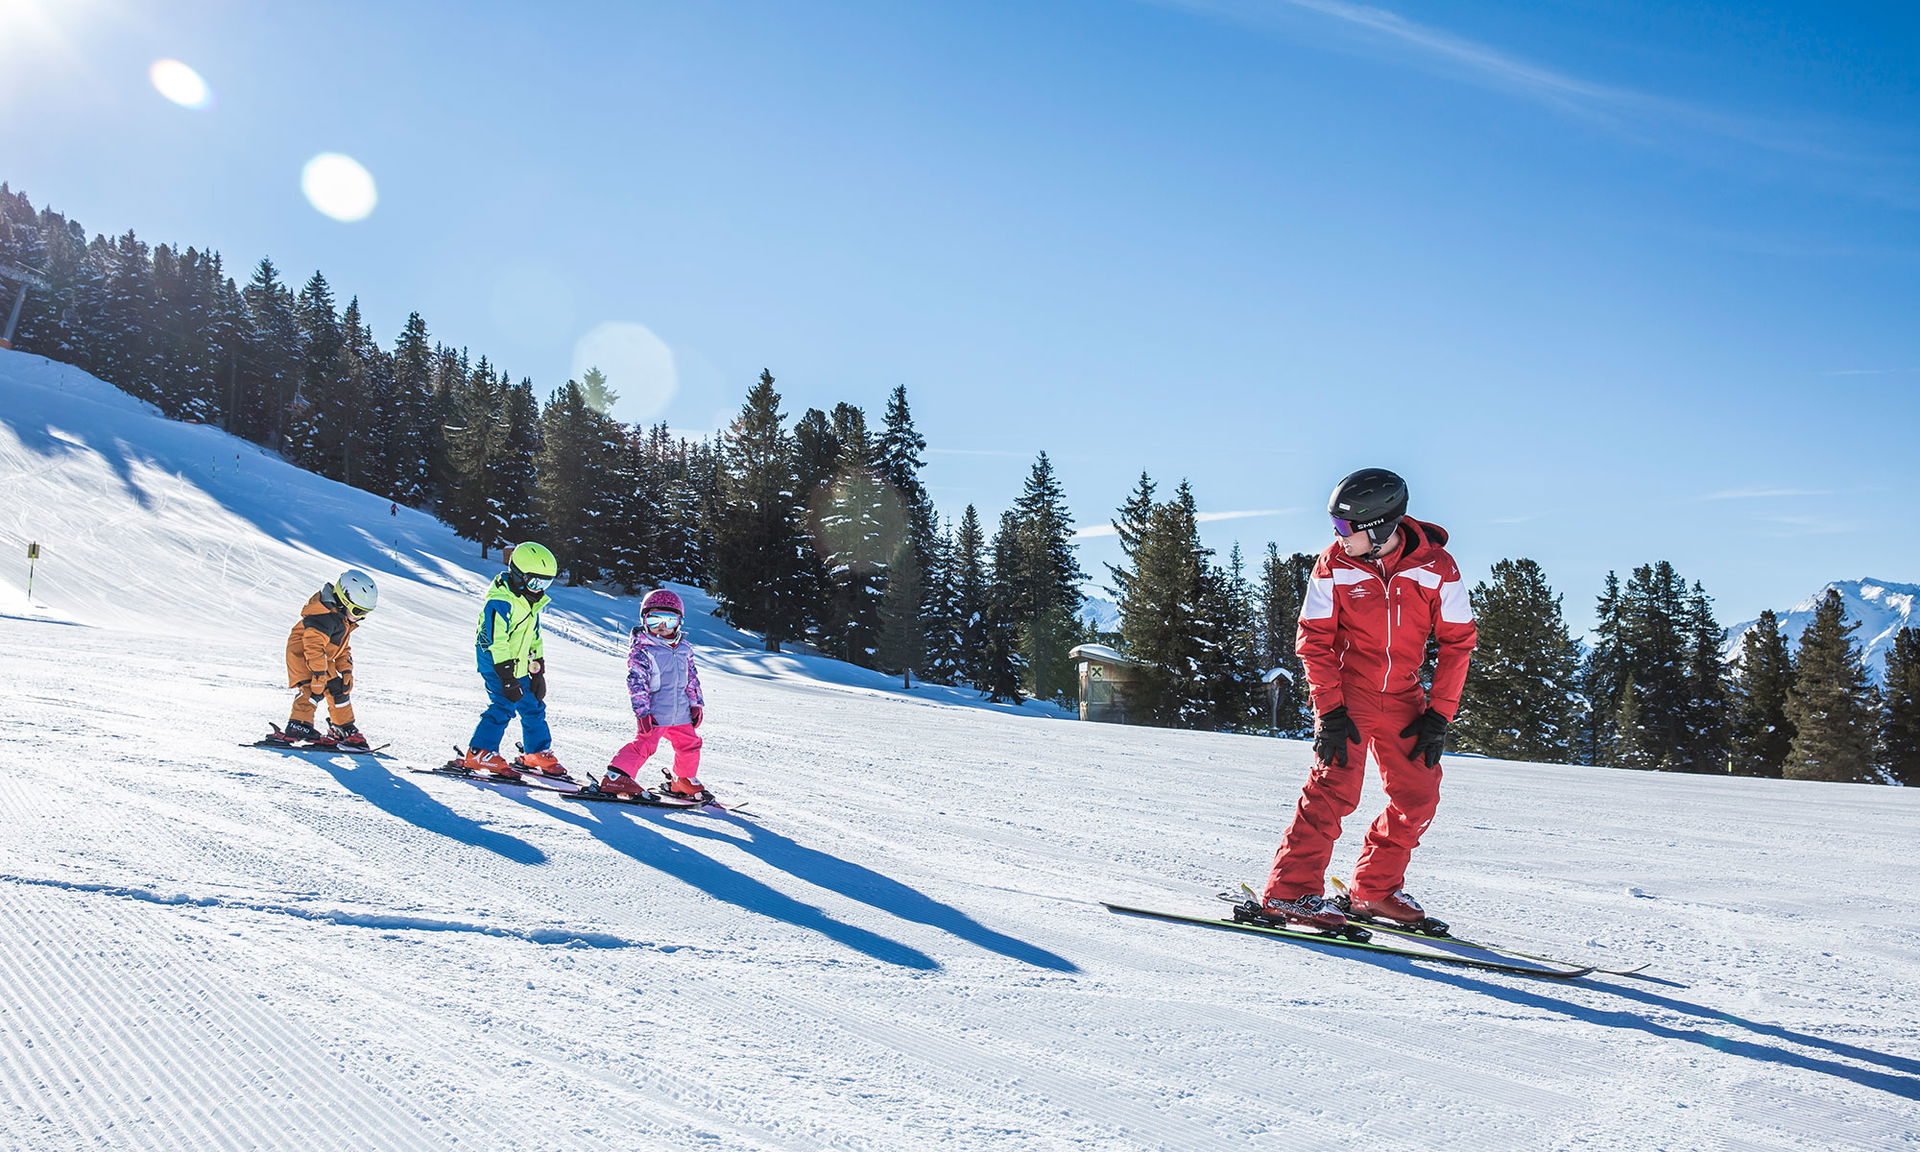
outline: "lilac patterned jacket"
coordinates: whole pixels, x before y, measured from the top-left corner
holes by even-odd
[[[692,722],[691,708],[704,708],[704,698],[689,642],[683,638],[676,644],[669,644],[636,627],[627,663],[627,680],[630,697],[636,718],[648,714],[661,726],[687,725]]]

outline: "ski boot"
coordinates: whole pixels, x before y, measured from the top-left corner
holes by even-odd
[[[696,801],[702,804],[713,802],[714,797],[695,777],[677,777],[670,768],[662,768],[667,783],[660,793],[665,797],[687,801]]]
[[[331,746],[334,742],[333,738],[317,730],[311,723],[298,720],[289,720],[284,728],[277,728],[259,743],[296,747],[304,745]]]
[[[508,763],[497,751],[473,748],[469,748],[459,759],[449,762],[449,767],[465,770],[468,774],[484,779],[490,777],[512,781],[520,780],[521,772]]]
[[[330,724],[330,735],[334,746],[345,752],[362,753],[370,751],[370,745],[365,736],[359,732],[355,724],[350,722],[342,725]]]
[[[1355,900],[1348,894],[1337,895],[1332,902],[1333,906],[1360,921],[1374,921],[1386,926],[1438,937],[1450,935],[1447,923],[1429,917],[1415,900],[1403,890],[1398,890],[1385,897],[1375,900]]]
[[[619,768],[609,765],[602,780],[595,784],[586,785],[580,791],[647,803],[657,799],[656,795]]]
[[[550,750],[519,754],[512,763],[513,767],[524,772],[534,772],[546,777],[570,781],[573,779]]]
[[[1348,923],[1346,916],[1319,894],[1309,894],[1290,900],[1269,898],[1257,903],[1251,899],[1234,906],[1232,918],[1238,922],[1287,929],[1307,929],[1358,942],[1365,942],[1372,935],[1365,930]]]

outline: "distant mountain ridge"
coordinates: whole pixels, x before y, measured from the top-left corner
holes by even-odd
[[[1916,607],[1920,605],[1920,585],[1865,578],[1847,581],[1833,581],[1778,616],[1781,630],[1794,645],[1810,622],[1818,604],[1830,589],[1839,591],[1846,607],[1847,621],[1861,625],[1853,635],[1861,647],[1866,668],[1876,683],[1883,682],[1886,659],[1896,633],[1906,627],[1920,627]],[[1729,661],[1737,659],[1746,632],[1757,624],[1757,619],[1728,628],[1722,656]]]

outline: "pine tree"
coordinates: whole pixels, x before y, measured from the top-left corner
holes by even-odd
[[[1531,559],[1496,561],[1491,571],[1491,581],[1477,584],[1470,595],[1478,630],[1478,645],[1451,734],[1459,749],[1507,759],[1565,763],[1572,754],[1578,724],[1575,699],[1580,656],[1562,617],[1561,597],[1553,593],[1539,565]]]
[[[1128,698],[1128,717],[1145,723],[1190,728],[1204,724],[1210,710],[1199,689],[1196,639],[1203,631],[1199,616],[1208,551],[1199,544],[1196,507],[1189,486],[1183,482],[1172,501],[1154,504],[1141,522],[1136,506],[1123,507],[1122,514],[1131,521],[1121,534],[1127,567],[1116,572],[1122,650],[1137,666]],[[1144,476],[1135,497],[1152,491],[1151,481]]]
[[[1731,681],[1729,695],[1729,750],[1733,774],[1780,778],[1796,730],[1786,714],[1786,704],[1795,674],[1786,638],[1780,631],[1775,613],[1765,609],[1756,623],[1744,636]]]
[[[986,692],[990,678],[985,657],[991,581],[984,532],[975,507],[970,504],[965,510],[954,542],[952,615],[960,681]]]
[[[880,608],[880,626],[878,664],[882,670],[901,674],[905,689],[913,687],[913,675],[924,659],[926,637],[922,609],[922,573],[911,540],[902,540],[898,545],[888,571],[885,593]]]
[[[792,440],[784,430],[779,397],[770,371],[763,371],[739,414],[722,436],[715,539],[714,579],[722,609],[737,627],[762,632],[767,652],[778,652],[783,641],[796,635],[795,584],[806,543],[797,526]]]
[[[413,505],[425,504],[432,490],[432,449],[441,420],[432,382],[432,353],[427,326],[417,311],[409,316],[391,355],[390,416],[380,430],[379,441],[391,472],[390,499]]]
[[[1019,704],[1024,700],[1022,686],[1027,680],[1027,671],[1019,644],[1021,624],[1018,586],[1005,577],[1020,572],[1021,527],[1013,512],[1005,511],[992,543],[993,564],[991,580],[986,593],[981,631],[980,666],[981,685],[991,701]]]
[[[1006,543],[1006,572],[1002,572],[996,560],[996,579],[1006,585],[1007,608],[1018,630],[1023,661],[1027,669],[1029,694],[1039,699],[1065,703],[1076,693],[1076,677],[1068,653],[1081,634],[1074,617],[1082,600],[1080,585],[1086,576],[1077,563],[1072,519],[1062,487],[1045,451],[1035,461],[1012,513],[1013,535]]]
[[[1196,676],[1206,715],[1204,726],[1217,730],[1238,731],[1254,728],[1266,715],[1266,693],[1260,675],[1254,597],[1245,575],[1244,558],[1236,541],[1224,569],[1210,564],[1203,567],[1198,618]]]
[[[239,424],[243,435],[270,448],[281,451],[293,402],[299,383],[303,342],[293,294],[280,280],[271,259],[262,258],[242,294],[247,309],[249,329],[242,344]]]
[[[485,356],[465,374],[467,379],[453,383],[452,422],[447,428],[446,456],[449,473],[441,514],[459,534],[482,545],[482,554],[508,541],[507,507],[500,489],[506,470],[500,466],[509,456],[510,421],[507,413],[505,391]]]
[[[1711,599],[1697,580],[1686,598],[1686,623],[1690,648],[1686,671],[1687,695],[1683,704],[1681,755],[1687,771],[1720,773],[1727,770],[1727,670],[1721,654],[1725,630],[1714,618]]]
[[[926,440],[915,428],[904,385],[899,385],[890,394],[884,417],[884,425],[876,446],[875,469],[880,478],[891,486],[906,514],[907,529],[917,560],[924,568],[936,533],[936,518],[932,502],[920,477]]]
[[[814,539],[827,571],[823,649],[840,659],[870,667],[875,666],[880,630],[880,606],[885,593],[888,566],[900,543],[908,539],[905,511],[894,488],[878,475],[877,445],[868,432],[863,411],[843,402],[833,412],[833,437],[840,447],[831,482],[814,494],[812,522]]]
[[[294,461],[304,468],[336,480],[341,479],[344,392],[342,352],[346,340],[328,281],[316,270],[298,296],[295,311],[302,337],[297,390],[294,397],[288,450]]]
[[[1282,558],[1276,545],[1269,543],[1259,582],[1257,627],[1259,660],[1263,673],[1278,668],[1285,674],[1279,685],[1278,699],[1270,706],[1269,723],[1281,735],[1310,736],[1313,724],[1304,668],[1296,650],[1298,617],[1316,557],[1300,552]]]
[[[1844,602],[1837,590],[1829,588],[1801,637],[1795,659],[1795,681],[1787,699],[1786,714],[1796,729],[1784,767],[1786,778],[1848,782],[1872,781],[1876,699],[1853,634],[1860,625],[1847,621]]]
[[[540,417],[542,437],[536,468],[535,500],[543,526],[544,543],[558,555],[573,585],[593,580],[597,574],[594,560],[602,550],[594,515],[596,481],[606,477],[595,475],[605,470],[599,458],[601,442],[597,416],[580,383],[570,380],[553,392]]]
[[[1920,630],[1909,626],[1895,634],[1886,662],[1879,747],[1880,766],[1886,779],[1910,787],[1920,787]]]
[[[98,239],[92,249],[92,259],[105,273],[101,313],[97,319],[100,353],[92,372],[133,396],[169,410],[159,371],[158,294],[151,255],[147,246],[130,231],[110,242]]]
[[[1594,748],[1600,763],[1694,772],[1725,772],[1722,675],[1718,659],[1719,627],[1713,622],[1710,601],[1697,583],[1690,589],[1668,561],[1637,567],[1623,590],[1611,572],[1599,608],[1595,647],[1583,672]],[[1631,731],[1622,726],[1629,682],[1633,687]]]
[[[493,517],[498,524],[501,539],[506,545],[540,537],[546,530],[536,508],[535,489],[541,444],[540,408],[529,377],[514,385],[504,370],[500,372],[495,389],[500,398],[505,434],[498,458],[491,466],[490,488]],[[576,561],[555,548],[556,560],[574,574],[581,572]],[[592,580],[595,574],[590,568],[584,576],[576,575],[576,580]]]
[[[956,543],[952,523],[948,522],[944,529],[935,535],[928,549],[928,561],[923,575],[922,610],[925,652],[921,675],[923,680],[938,684],[953,685],[965,682],[963,653],[958,632],[956,570]]]

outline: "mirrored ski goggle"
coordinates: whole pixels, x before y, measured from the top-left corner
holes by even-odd
[[[372,610],[351,603],[343,601],[344,610],[350,618],[357,621],[365,618]]]
[[[681,621],[680,614],[669,611],[647,611],[643,617],[643,624],[650,630],[663,626],[678,627]]]
[[[525,577],[525,583],[529,590],[537,592],[543,592],[549,588],[553,581],[553,577],[531,576]]]
[[[1352,520],[1334,516],[1331,520],[1336,535],[1342,538],[1349,537],[1364,531],[1375,544],[1383,543],[1392,533],[1399,523],[1399,518],[1382,520],[1363,527],[1360,523]]]

